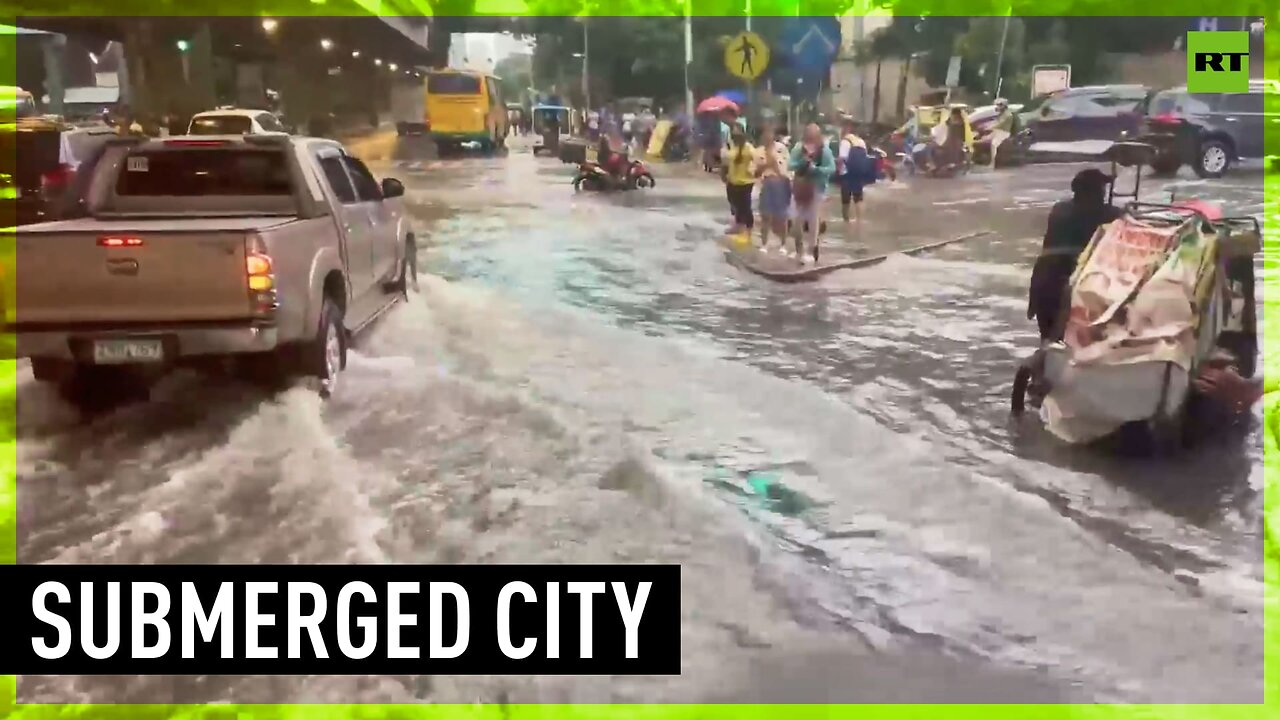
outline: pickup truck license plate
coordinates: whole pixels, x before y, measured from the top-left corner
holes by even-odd
[[[153,362],[161,362],[164,357],[163,343],[158,339],[114,339],[112,340],[96,340],[93,345],[93,355],[95,364],[119,364]]]

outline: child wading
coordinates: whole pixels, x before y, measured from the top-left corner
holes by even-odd
[[[795,174],[792,189],[795,209],[794,228],[797,255],[801,262],[807,262],[810,254],[813,262],[817,261],[819,253],[819,236],[823,219],[824,197],[830,180],[835,170],[835,162],[832,152],[824,141],[820,127],[816,124],[810,124],[805,129],[802,141],[792,152],[788,168]]]
[[[761,180],[759,207],[761,219],[761,247],[768,251],[770,231],[778,236],[781,251],[786,249],[786,227],[791,198],[791,183],[788,167],[789,158],[786,146],[775,139],[776,135],[772,127],[766,125],[762,132],[761,146],[756,153],[756,174]]]
[[[752,209],[752,198],[755,182],[755,149],[747,141],[745,129],[735,126],[732,131],[730,144],[722,171],[726,184],[726,193],[734,218],[733,234],[750,233],[754,225],[754,217]]]

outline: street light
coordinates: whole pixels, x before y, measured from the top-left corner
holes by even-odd
[[[320,41],[320,45],[323,50],[328,51],[333,48],[333,43],[330,39],[326,38],[322,38]]]
[[[356,50],[353,50],[351,54],[352,59],[353,58],[359,58],[361,55],[360,51]]]
[[[383,62],[380,58],[376,58],[374,62],[376,66],[380,66],[384,63]]]
[[[389,63],[388,68],[393,72],[394,72],[398,70],[398,65],[395,63]]]
[[[278,28],[279,24],[277,20],[272,18],[264,18],[261,22],[261,26],[264,31],[268,33],[274,33]]]
[[[183,79],[185,83],[190,83],[190,65],[188,53],[190,46],[189,42],[184,39],[180,39],[175,43],[180,53]]]

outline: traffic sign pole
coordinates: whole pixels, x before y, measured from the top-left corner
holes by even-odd
[[[684,21],[685,61],[684,75],[685,87],[685,99],[686,105],[685,112],[688,117],[693,117],[694,111],[694,99],[689,74],[692,61],[692,19],[691,0],[685,0],[684,5],[685,16]]]
[[[746,6],[745,29],[748,33],[752,33],[752,0],[746,0]],[[748,106],[754,108],[754,98],[755,80],[750,78],[747,82],[747,102]]]

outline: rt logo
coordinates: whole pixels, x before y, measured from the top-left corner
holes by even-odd
[[[1245,31],[1220,31],[1200,32],[1188,32],[1187,39],[1187,91],[1193,93],[1246,93],[1249,89],[1249,33]]]

